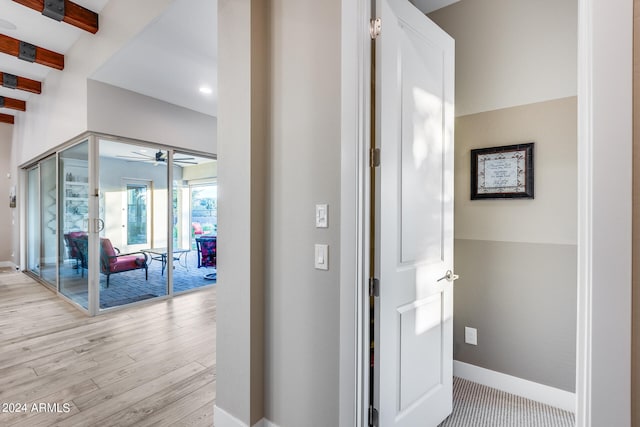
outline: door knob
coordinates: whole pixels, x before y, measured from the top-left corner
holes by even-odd
[[[454,274],[451,270],[448,270],[444,276],[437,280],[438,282],[443,280],[445,279],[450,282],[452,282],[458,279],[459,279],[459,275]]]

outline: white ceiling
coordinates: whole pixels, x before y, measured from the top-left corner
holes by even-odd
[[[210,115],[216,116],[217,59],[217,0],[174,0],[163,14],[149,25],[94,73],[91,78]],[[41,13],[21,5],[11,0],[0,0],[0,33],[65,55],[84,31],[73,26],[44,17]],[[0,71],[43,81],[43,94],[46,90],[45,78],[48,74],[63,72],[35,63],[30,63],[5,54],[0,54]],[[72,0],[78,4],[99,14],[109,0]],[[5,88],[0,85],[0,95],[27,101],[36,94]],[[198,89],[205,84],[214,91],[209,95],[201,94]],[[0,113],[15,115],[15,110],[0,108]]]
[[[150,24],[100,68],[91,78],[106,83],[136,92],[209,115],[217,116],[217,0],[175,0],[160,17]],[[213,92],[207,96],[198,90],[201,86],[208,86]]]
[[[150,24],[93,74],[90,78],[213,116],[217,116],[217,0],[174,0],[163,14]],[[44,17],[40,13],[10,0],[0,0],[0,33],[64,54],[65,54],[84,31],[70,25]],[[34,63],[29,63],[4,54],[0,54],[0,71],[44,81],[48,73],[64,72]],[[426,14],[459,0],[409,0]],[[73,0],[77,4],[99,13],[109,0]],[[37,95],[0,86],[0,95],[25,100]],[[199,92],[201,85],[213,89],[209,96]],[[0,113],[15,114],[13,110],[0,107]],[[5,20],[13,23],[17,29],[7,29]]]

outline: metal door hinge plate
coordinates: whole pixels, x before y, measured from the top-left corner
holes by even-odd
[[[380,164],[380,149],[376,148],[371,148],[370,151],[370,167],[378,167]]]
[[[373,40],[374,40],[380,35],[381,31],[381,20],[380,18],[370,19],[370,35]]]
[[[378,411],[372,406],[369,407],[368,425],[371,427],[378,427]]]
[[[376,278],[370,278],[369,281],[369,295],[371,296],[378,297],[379,295],[379,280]]]

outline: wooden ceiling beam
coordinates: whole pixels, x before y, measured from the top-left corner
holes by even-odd
[[[4,97],[4,106],[2,107],[21,111],[26,111],[26,101],[7,97]]]
[[[60,70],[64,69],[64,55],[36,46],[36,53],[34,62]],[[20,40],[1,34],[0,35],[0,52],[10,55],[18,57],[20,53]]]
[[[42,90],[42,82],[34,80],[24,77],[20,76],[16,76],[17,78],[17,84],[15,89],[21,90],[37,94],[41,94]],[[0,71],[0,85],[1,85],[4,77],[4,73]]]
[[[1,113],[0,114],[0,123],[3,123],[14,124],[14,116],[12,115]]]
[[[62,21],[76,27],[94,34],[99,30],[99,16],[98,14],[75,3],[69,0],[65,0],[65,13]],[[44,0],[12,0],[15,2],[32,9],[41,12],[44,10]]]

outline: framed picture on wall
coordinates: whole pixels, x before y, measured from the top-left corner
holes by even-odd
[[[471,200],[483,199],[534,198],[534,142],[522,144],[478,149],[471,150]]]

